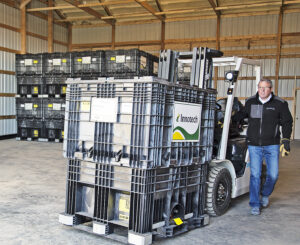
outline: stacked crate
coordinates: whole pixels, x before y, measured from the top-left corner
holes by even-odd
[[[43,54],[36,54],[16,55],[17,90],[16,102],[17,108],[18,134],[17,139],[35,140],[44,141],[63,141],[64,132],[63,134],[66,87],[66,79],[71,76],[71,53],[45,53]]]

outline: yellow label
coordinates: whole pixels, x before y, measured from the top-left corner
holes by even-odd
[[[34,104],[34,108],[38,108],[38,104]]]
[[[38,93],[38,87],[34,87],[33,89],[34,93]]]
[[[174,220],[175,224],[179,226],[179,225],[183,224],[183,220],[182,222],[181,218],[175,218]]]
[[[36,64],[38,63],[38,60],[34,60],[33,63]]]
[[[53,104],[48,104],[48,108],[52,108],[53,106]]]
[[[64,86],[62,88],[62,94],[66,94],[66,88],[68,87]]]
[[[38,134],[38,130],[35,130],[33,131],[34,137],[38,137],[39,133]]]
[[[89,112],[90,110],[90,102],[88,101],[84,101],[82,102],[81,103],[81,111]]]
[[[65,59],[62,60],[63,63],[67,63],[67,60]]]
[[[64,136],[64,131],[61,131],[61,134],[63,138]]]
[[[111,57],[110,59],[111,61],[115,61],[116,59],[116,57]]]
[[[80,58],[77,59],[78,62],[82,62],[82,59]]]
[[[122,196],[121,195],[119,202],[119,211],[127,213],[129,213],[130,209],[129,211],[130,207],[130,203],[129,196],[128,197]]]
[[[120,214],[119,215],[119,220],[122,220],[129,221],[129,216],[128,215]]]

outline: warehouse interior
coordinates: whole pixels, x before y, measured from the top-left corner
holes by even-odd
[[[59,214],[65,212],[66,192],[67,160],[63,155],[63,137],[53,142],[40,142],[36,140],[16,140],[18,132],[16,101],[19,95],[16,60],[19,55],[49,53],[65,53],[128,50],[137,49],[159,58],[161,50],[174,50],[182,52],[192,52],[194,48],[203,47],[223,51],[223,57],[237,56],[259,61],[261,65],[261,75],[273,81],[273,93],[287,101],[294,120],[290,155],[280,159],[280,175],[269,208],[264,210],[259,217],[253,217],[249,214],[248,193],[232,200],[230,208],[223,216],[210,218],[209,225],[166,239],[153,240],[153,244],[170,244],[176,242],[193,244],[298,244],[300,239],[298,230],[300,226],[298,218],[300,214],[298,209],[300,188],[299,182],[300,116],[300,12],[300,1],[254,0],[249,1],[223,0],[85,0],[0,0],[0,157],[2,193],[0,200],[0,224],[2,228],[0,234],[0,244],[119,244],[119,242],[65,226],[58,222]],[[247,68],[240,71],[235,96],[243,103],[257,91],[255,71]],[[214,67],[212,78],[212,88],[216,89],[216,99],[226,98],[229,85],[226,81],[224,68]]]

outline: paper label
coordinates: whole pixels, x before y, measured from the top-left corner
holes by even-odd
[[[145,56],[141,56],[141,61],[140,66],[141,64],[141,69],[145,69],[147,65],[147,58]]]
[[[38,137],[39,135],[39,134],[38,130],[35,130],[33,131],[34,137]]]
[[[116,123],[117,118],[118,102],[118,98],[92,98],[91,115],[91,121],[100,122]]]
[[[81,111],[84,112],[90,112],[90,102],[88,101],[83,101],[80,103],[81,107]]]
[[[129,195],[125,195],[121,194],[120,196],[119,203],[119,219],[122,220],[128,221],[129,220],[130,206],[130,197]]]
[[[82,57],[82,64],[91,64],[91,57]]]
[[[186,73],[190,73],[191,71],[191,67],[187,66],[188,67],[183,67],[183,72]]]
[[[60,111],[61,109],[61,104],[55,103],[53,103],[53,110],[55,110]]]
[[[34,108],[38,108],[39,107],[38,104],[34,104],[33,106]]]
[[[182,222],[181,218],[175,218],[174,221],[177,226],[181,225],[182,223],[183,225],[183,220]]]
[[[61,59],[53,59],[53,65],[56,66],[61,66]]]
[[[125,55],[118,55],[120,56],[116,56],[116,63],[125,63]]]
[[[77,59],[78,62],[82,62],[82,59],[80,58]]]
[[[53,108],[53,104],[48,104],[48,108]]]
[[[200,135],[200,128],[202,105],[200,104],[185,103],[179,102],[175,102],[174,104],[173,117],[173,122],[172,133],[173,131],[172,141],[183,142],[194,142],[199,141]]]
[[[32,110],[33,108],[33,104],[31,103],[25,103],[25,110]]]
[[[35,94],[37,94],[39,89],[37,86],[33,88],[34,95]]]
[[[34,60],[33,62],[34,64],[38,64],[38,60]]]
[[[33,64],[33,60],[31,59],[25,59],[25,66],[32,66]]]
[[[158,70],[159,64],[156,62],[154,62],[153,65],[153,72],[154,74],[158,74]]]
[[[115,61],[116,59],[116,57],[111,57],[110,59],[111,61]]]
[[[62,63],[67,63],[67,61],[68,60],[64,59],[63,58]]]

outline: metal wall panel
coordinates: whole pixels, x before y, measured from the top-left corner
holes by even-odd
[[[54,43],[54,47],[53,48],[54,52],[67,52],[68,50],[68,48],[66,46]]]
[[[198,20],[192,21],[176,22],[172,22],[166,23],[165,38],[167,39],[188,38],[196,38],[211,37],[215,37],[216,33],[217,21],[216,19],[209,19],[207,20]],[[160,37],[157,38],[160,39]]]
[[[20,34],[17,32],[16,32],[3,28],[0,27],[0,46],[16,50],[20,50]]]
[[[15,115],[16,113],[15,102],[15,98],[13,97],[0,97],[0,116],[2,116]]]
[[[2,51],[0,51],[0,70],[11,71],[15,71],[15,55],[14,53],[10,53]]]
[[[48,48],[48,42],[44,40],[30,36],[27,36],[27,53],[40,53],[47,52]]]
[[[1,23],[12,26],[18,28],[20,27],[20,12],[19,10],[8,6],[4,4],[0,3],[0,23]]]
[[[64,27],[54,24],[54,39],[59,41],[66,42],[67,44],[68,40],[68,29]]]
[[[17,132],[17,127],[16,120],[14,119],[8,119],[4,120],[0,120],[0,136],[8,135],[12,134],[16,134]]]
[[[287,14],[284,14],[283,17],[283,22],[282,29],[283,33],[294,32],[300,32],[300,24],[299,26],[300,18],[300,13],[291,13]]]
[[[251,16],[235,18],[221,18],[220,32],[221,36],[230,36],[243,35],[266,34],[272,34],[277,33],[278,15],[268,15],[264,16]]]
[[[28,14],[27,17],[27,31],[35,33],[40,35],[47,36],[48,34],[48,26],[47,21],[42,19]]]
[[[111,27],[96,27],[94,28],[74,28],[72,32],[72,43],[75,44],[90,43],[94,43],[111,42]]]
[[[11,75],[4,74],[0,74],[0,93],[16,93],[16,77]]]
[[[151,24],[131,25],[126,25],[116,26],[116,42],[137,41],[156,40],[160,40],[161,36],[160,38],[161,23],[153,23]]]

